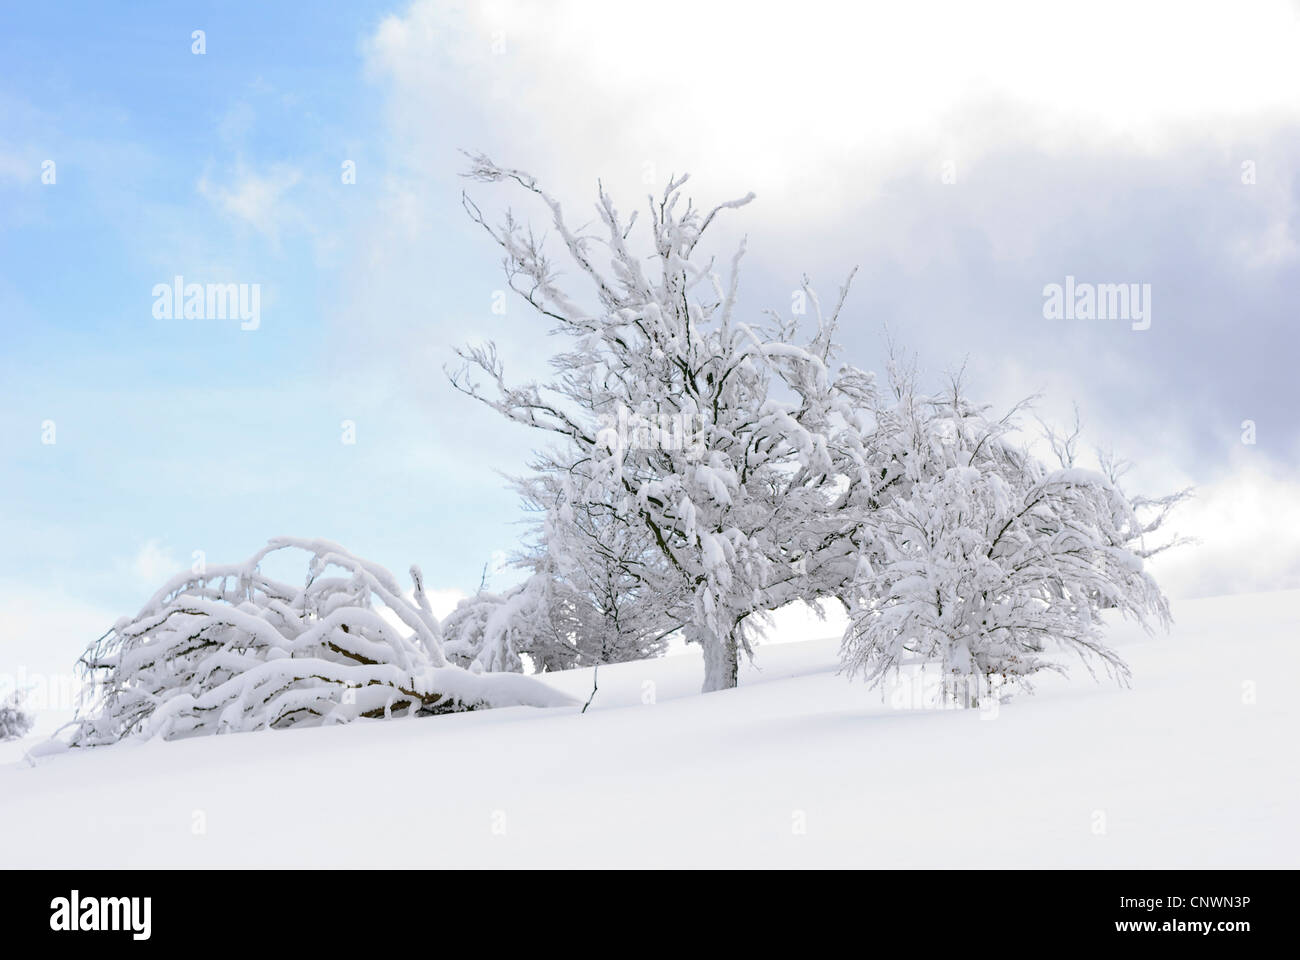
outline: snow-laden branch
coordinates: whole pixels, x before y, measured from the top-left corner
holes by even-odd
[[[323,539],[275,538],[245,562],[176,576],[162,587],[133,618],[123,618],[82,656],[91,696],[60,737],[69,747],[109,744],[131,736],[169,738],[397,716],[411,716],[511,705],[552,706],[573,702],[542,683],[519,675],[469,671],[447,661],[440,626],[432,613],[418,568],[412,568],[413,590],[405,593],[389,571]],[[279,551],[304,551],[309,557],[304,585],[299,589],[269,578],[260,569],[265,557]]]

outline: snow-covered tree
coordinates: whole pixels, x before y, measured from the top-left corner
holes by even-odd
[[[873,484],[860,445],[865,401],[874,388],[871,376],[852,367],[833,368],[835,329],[848,284],[828,316],[804,283],[818,328],[801,342],[797,323],[770,314],[764,324],[748,324],[735,317],[742,243],[724,280],[698,246],[719,213],[748,204],[751,195],[701,211],[681,194],[686,177],[671,180],[660,197],[649,201],[649,241],[640,247],[634,238],[637,216],[623,218],[602,188],[596,206],[599,231],[571,228],[559,203],[529,175],[476,156],[468,176],[482,182],[510,182],[542,201],[568,261],[586,286],[583,292],[567,289],[542,240],[508,213],[500,227],[490,225],[468,197],[465,208],[502,248],[508,284],[569,342],[552,360],[554,375],[548,384],[508,385],[494,345],[470,346],[459,352],[466,365],[451,374],[453,384],[511,420],[562,437],[572,480],[566,488],[571,505],[606,504],[645,533],[687,607],[684,635],[704,648],[706,691],[735,686],[739,661],[763,615],[793,599],[833,594],[853,572],[860,526],[850,514],[860,486]],[[621,436],[623,423],[656,426]],[[488,388],[476,381],[475,374],[487,374]]]
[[[409,598],[386,568],[357,558],[329,540],[277,538],[244,562],[178,575],[163,586],[133,618],[123,618],[86,652],[81,661],[90,683],[90,697],[63,736],[70,747],[109,744],[130,736],[170,738],[396,716],[421,715],[507,705],[553,706],[570,699],[528,677],[496,673],[475,674],[446,661],[439,624],[430,609],[418,568],[411,567],[413,590]],[[285,550],[304,550],[310,557],[304,586],[296,587],[274,580],[261,570],[266,556]]]
[[[947,395],[920,396],[913,375],[892,368],[893,402],[880,408],[874,445],[890,461],[894,480],[870,516],[871,537],[849,596],[852,619],[841,650],[846,671],[876,681],[909,664],[941,664],[947,694],[967,703],[1010,681],[1021,684],[1040,670],[1064,671],[1060,653],[1078,654],[1091,672],[1094,661],[1123,681],[1128,668],[1103,640],[1101,612],[1111,608],[1144,624],[1169,622],[1167,603],[1131,543],[1142,528],[1128,499],[1101,473],[1075,468],[1049,469],[1009,440],[1018,408],[996,422],[964,397],[957,377]]]
[[[572,632],[578,666],[624,662],[659,656],[666,647],[668,635],[678,630],[689,616],[690,599],[642,523],[621,513],[610,500],[588,500],[573,494],[574,477],[581,475],[582,464],[564,469],[556,458],[544,456],[534,461],[534,474],[516,481],[516,488],[527,508],[540,518],[535,525],[535,537],[517,562],[537,576],[548,576],[559,583],[553,594],[561,604],[560,619]]]
[[[525,581],[499,593],[483,589],[461,601],[443,622],[444,648],[449,660],[473,671],[489,670],[522,671],[526,660],[537,673],[648,658],[661,654],[666,646],[666,636],[681,625],[665,617],[663,597],[624,574],[612,554],[564,549],[567,573],[559,572],[556,556],[539,544],[516,561],[519,566],[532,571]]]
[[[536,673],[568,669],[579,665],[578,624],[576,611],[580,602],[567,585],[557,580],[549,570],[539,570],[520,584],[500,593],[480,589],[475,595],[463,599],[443,622],[446,654],[450,660],[475,672],[486,670],[520,672],[524,669],[523,656],[528,657]]]
[[[0,705],[0,741],[19,739],[27,735],[34,725],[34,717],[25,709],[24,690],[14,690]]]

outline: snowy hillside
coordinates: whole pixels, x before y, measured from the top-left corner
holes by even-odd
[[[837,676],[835,640],[764,644],[734,690],[698,695],[703,669],[698,653],[602,668],[592,709],[507,709],[429,718],[115,746],[46,758],[29,767],[8,744],[0,771],[0,861],[17,867],[214,866],[1121,866],[1300,866],[1299,700],[1293,689],[1300,624],[1300,591],[1184,601],[1170,635],[1150,639],[1121,625],[1111,635],[1135,674],[1131,690],[1095,683],[1077,666],[1070,680],[1042,679],[1036,696],[1018,699],[995,713],[917,708]],[[590,670],[546,676],[547,682],[583,700],[591,692]]]

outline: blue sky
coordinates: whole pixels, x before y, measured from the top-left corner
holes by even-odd
[[[421,475],[410,456],[439,427],[432,413],[411,415],[400,389],[348,371],[347,352],[368,336],[333,313],[339,276],[366,257],[351,244],[346,227],[376,181],[376,146],[384,137],[363,72],[361,41],[383,12],[361,6],[325,14],[247,6],[133,8],[128,16],[98,3],[47,11],[14,5],[4,8],[0,115],[9,176],[4,182],[0,312],[5,318],[3,427],[11,457],[0,481],[6,528],[21,547],[6,554],[0,575],[131,609],[143,587],[122,570],[150,542],[187,564],[193,548],[219,558],[244,555],[273,533],[309,527],[400,565],[418,558],[449,583],[469,582],[487,555],[511,539],[503,513],[514,506],[490,475],[462,485]],[[150,315],[152,286],[177,274],[200,281],[262,283],[264,327],[252,333],[220,322],[157,320]],[[255,179],[292,183],[294,205],[330,215],[277,222],[270,231],[225,214],[220,197]],[[341,420],[358,422],[357,446],[339,443]],[[57,425],[54,445],[32,444],[47,418]],[[339,182],[344,158],[362,170],[355,186]],[[205,29],[207,53],[192,54],[191,29]],[[456,504],[442,505],[433,490],[460,487]],[[56,184],[40,183],[40,164],[54,159]],[[454,556],[426,544],[462,544]]]
[[[1206,543],[1167,565],[1167,584],[1175,596],[1300,586],[1296,406],[1300,126],[1296,4],[1261,4],[1247,17],[1219,7],[1008,4],[983,17],[955,5],[855,10],[820,4],[738,18],[726,4],[502,4],[75,4],[0,6],[0,406],[0,520],[10,543],[0,558],[0,640],[28,661],[75,649],[93,625],[133,611],[163,578],[201,549],[212,562],[243,558],[274,534],[327,536],[398,571],[419,561],[431,585],[470,590],[484,562],[517,544],[520,513],[499,472],[521,471],[536,440],[450,390],[441,371],[456,343],[492,336],[520,376],[544,373],[546,330],[515,302],[504,317],[489,309],[501,282],[494,250],[460,210],[462,146],[541,174],[573,211],[587,209],[598,176],[631,206],[671,172],[691,169],[702,203],[757,191],[758,202],[722,226],[723,248],[747,232],[746,307],[784,306],[805,270],[828,296],[853,264],[861,265],[844,338],[852,361],[878,368],[886,323],[934,374],[966,360],[973,388],[999,405],[1042,390],[1044,416],[1058,419],[1078,400],[1091,438],[1137,460],[1136,484],[1155,492],[1194,482],[1203,492],[1183,526]],[[1045,320],[1042,288],[1065,279],[1152,284],[1153,326]],[[261,284],[261,324],[154,318],[151,289],[179,274],[192,282]],[[1258,443],[1240,442],[1245,419],[1257,423]],[[340,443],[342,421],[355,423],[357,444]],[[192,53],[192,31],[204,30],[205,54]],[[342,183],[343,162],[355,162],[356,184]],[[56,443],[41,443],[43,422],[54,421]],[[43,162],[55,162],[56,183],[41,182]],[[486,210],[500,199],[475,186]]]

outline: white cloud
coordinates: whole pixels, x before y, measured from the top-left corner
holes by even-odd
[[[228,217],[248,225],[273,242],[278,242],[281,232],[289,226],[300,223],[302,219],[297,210],[286,200],[286,196],[303,177],[296,167],[275,164],[264,173],[258,173],[247,168],[241,163],[237,165],[232,181],[226,185],[215,183],[206,175],[198,181],[198,191]]]
[[[1199,543],[1171,550],[1152,559],[1151,570],[1171,598],[1300,588],[1300,477],[1266,460],[1263,455],[1252,450],[1237,457],[1231,473],[1198,488],[1196,498],[1178,509],[1169,522],[1173,530],[1199,539]]]
[[[385,18],[366,46],[370,70],[393,85],[391,112],[401,142],[446,150],[444,118],[430,106],[451,87],[486,110],[501,145],[527,145],[527,156],[499,158],[526,165],[552,182],[570,172],[586,187],[597,173],[621,187],[689,168],[760,193],[794,193],[830,213],[850,193],[869,193],[900,167],[956,161],[967,168],[989,149],[1023,141],[1041,150],[1076,153],[1109,143],[1143,151],[1166,151],[1187,134],[1229,142],[1244,131],[1279,126],[1300,116],[1300,22],[1293,7],[1278,1],[1243,10],[1222,4],[1006,3],[993,7],[956,2],[851,6],[840,3],[735,6],[668,0],[649,8],[572,0],[541,5],[514,0],[453,8],[433,0],[418,0],[402,15]]]
[[[1199,224],[1217,259],[1263,272],[1297,258],[1291,131],[1300,117],[1300,19],[1295,5],[1273,1],[1244,10],[1219,4],[919,4],[851,7],[836,3],[734,6],[667,0],[652,9],[573,0],[456,5],[421,0],[381,23],[365,45],[368,70],[387,87],[389,175],[367,246],[379,260],[419,263],[418,230],[459,164],[454,147],[485,148],[502,162],[528,167],[577,212],[590,200],[597,175],[626,207],[675,172],[695,172],[698,196],[715,201],[754,188],[760,198],[742,223],[767,237],[752,256],[788,257],[790,235],[804,241],[792,270],[812,269],[865,259],[917,270],[941,260],[958,284],[973,250],[1015,270],[1064,258],[1064,274],[1082,251],[1100,250],[1178,279],[1180,263],[1142,257],[1144,243],[1188,259],[1197,251],[1176,238]],[[1156,321],[1172,333],[1158,365],[1148,353],[1095,336],[1079,354],[1125,374],[1108,379],[1093,365],[1016,347],[981,355],[981,377],[998,401],[1046,388],[1053,420],[1079,398],[1091,437],[1137,460],[1132,487],[1152,494],[1200,480],[1199,498],[1180,511],[1175,527],[1203,542],[1158,558],[1152,566],[1173,597],[1300,586],[1300,484],[1259,458],[1226,464],[1201,448],[1223,402],[1194,360],[1223,344],[1202,330],[1207,318],[1190,311]],[[895,187],[895,178],[938,177],[948,159],[979,189],[936,197]],[[1098,414],[1098,395],[1127,378],[1122,394],[1134,416]],[[930,363],[952,361],[938,321],[923,327]],[[1121,204],[1151,196],[1150,221],[1169,230],[1167,238]],[[1242,184],[1240,163],[1258,161],[1258,183]],[[1030,275],[1026,290],[1060,278],[1053,272]],[[1224,302],[1246,299],[1224,279]],[[804,220],[783,238],[770,228]],[[1151,424],[1163,420],[1170,429],[1153,438]],[[1183,219],[1184,207],[1206,215]]]

